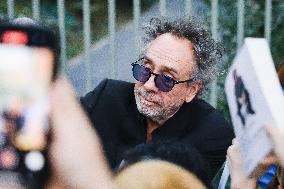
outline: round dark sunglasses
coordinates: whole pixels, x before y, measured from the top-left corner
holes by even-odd
[[[155,76],[154,81],[155,85],[160,91],[167,92],[171,91],[175,84],[190,82],[194,80],[192,79],[181,81],[177,81],[170,77],[166,75],[162,74],[153,73],[151,69],[144,66],[138,63],[140,61],[144,59],[145,58],[142,58],[138,60],[131,64],[133,66],[132,70],[133,74],[133,76],[136,80],[144,83],[148,81],[152,74],[153,75]]]

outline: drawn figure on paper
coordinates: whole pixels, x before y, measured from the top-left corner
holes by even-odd
[[[252,107],[248,90],[246,89],[242,79],[240,75],[239,77],[236,70],[233,71],[233,76],[235,84],[235,93],[237,105],[237,114],[239,117],[244,127],[245,127],[246,122],[247,118],[250,114],[255,114],[255,112]]]

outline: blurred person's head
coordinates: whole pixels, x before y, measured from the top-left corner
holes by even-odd
[[[123,170],[117,175],[116,175],[114,179],[114,183],[118,189],[206,189],[205,185],[193,174],[189,172],[181,167],[171,163],[165,161],[157,160],[146,160],[134,164],[128,167]]]
[[[27,46],[36,49],[37,53],[40,57],[44,57],[49,60],[43,60],[41,61],[54,62],[53,68],[51,69],[53,73],[53,80],[58,70],[59,58],[60,50],[58,42],[59,42],[57,32],[44,24],[27,17],[21,17],[8,21],[0,23],[0,43],[7,44]],[[44,65],[41,67],[46,70],[49,69]]]
[[[202,157],[198,151],[194,148],[188,145],[182,143],[171,141],[167,141],[163,142],[150,142],[141,144],[129,150],[124,154],[122,162],[118,170],[122,170],[135,163],[145,160],[161,160],[170,162],[175,164],[193,173],[208,187],[210,186],[210,181],[209,177],[211,174],[210,168],[206,161]]]
[[[212,38],[207,29],[194,19],[180,19],[172,20],[165,18],[153,18],[148,25],[144,27],[145,34],[144,37],[144,56],[133,64],[133,74],[137,82],[135,86],[135,96],[136,102],[139,112],[155,122],[161,124],[175,114],[184,103],[188,103],[216,76],[216,71],[217,63],[221,56],[221,47]]]

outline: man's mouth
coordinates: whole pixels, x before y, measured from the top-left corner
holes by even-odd
[[[140,99],[147,104],[152,105],[158,105],[158,102],[154,101],[151,99],[145,97],[140,94]]]

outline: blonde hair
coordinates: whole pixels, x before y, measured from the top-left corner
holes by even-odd
[[[197,177],[183,168],[171,163],[165,161],[157,160],[145,160],[147,161],[142,161],[134,164],[124,169],[114,178],[114,182],[118,189],[207,189]]]

